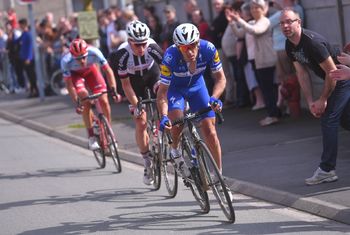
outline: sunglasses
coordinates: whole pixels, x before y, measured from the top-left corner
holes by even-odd
[[[186,52],[190,50],[195,50],[193,49],[197,48],[198,44],[197,42],[195,43],[194,43],[187,45],[180,45],[177,47],[181,50],[179,51]]]
[[[76,57],[75,60],[85,60],[87,57],[87,55],[83,55],[85,56]]]
[[[143,43],[133,43],[134,46],[139,47],[145,47],[147,44],[147,42]]]

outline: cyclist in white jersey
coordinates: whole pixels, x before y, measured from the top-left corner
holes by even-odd
[[[161,49],[153,39],[149,38],[150,34],[150,31],[146,24],[136,20],[129,23],[127,27],[128,40],[119,46],[117,52],[113,53],[110,58],[111,65],[116,75],[121,81],[124,92],[130,104],[129,108],[134,120],[136,126],[135,133],[136,142],[140,152],[144,160],[144,175],[143,180],[144,184],[149,185],[153,184],[153,177],[151,168],[152,160],[152,156],[149,149],[149,137],[147,133],[147,120],[146,113],[142,110],[138,110],[137,105],[138,101],[138,97],[144,97],[145,88],[148,87],[152,91],[154,96],[159,83],[160,75],[160,70],[159,65],[162,59],[163,53]]]
[[[82,103],[82,105],[78,104],[78,99],[81,99],[89,95],[88,89],[94,94],[106,91],[107,89],[106,83],[102,75],[97,66],[97,63],[106,73],[109,86],[113,93],[113,97],[116,102],[121,101],[121,96],[116,93],[116,87],[115,78],[112,70],[107,61],[100,50],[87,44],[83,39],[76,39],[71,42],[69,53],[62,56],[61,63],[61,67],[66,85],[68,91],[76,107],[76,112],[82,115],[84,123],[87,129],[89,141],[89,149],[94,150],[98,149],[100,147],[93,133],[92,124],[92,119],[91,104],[88,100]],[[111,121],[111,110],[107,94],[103,94],[99,99],[102,110],[110,123]]]

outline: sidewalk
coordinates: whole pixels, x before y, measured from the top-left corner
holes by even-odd
[[[223,151],[223,173],[228,179],[230,186],[234,191],[272,202],[302,210],[350,225],[350,133],[340,129],[337,168],[337,174],[340,179],[336,182],[307,187],[304,183],[304,179],[310,177],[318,166],[322,149],[322,140],[319,125],[319,121],[311,117],[305,109],[302,118],[295,120],[286,117],[277,125],[261,128],[257,121],[264,117],[265,111],[252,112],[248,109],[224,109],[225,122],[218,129]],[[26,99],[24,95],[0,95],[0,117],[28,127],[54,137],[59,138],[74,144],[87,147],[86,131],[82,126],[82,118],[75,113],[69,97],[48,97],[42,102],[38,99]],[[134,125],[129,115],[127,103],[112,105],[113,129],[117,132],[122,159],[140,164],[142,160],[138,153],[137,147],[134,140]]]

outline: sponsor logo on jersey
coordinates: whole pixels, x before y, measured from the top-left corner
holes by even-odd
[[[123,55],[120,57],[119,61],[119,65],[117,66],[122,67],[123,67],[124,62],[128,55],[127,51],[125,51]]]
[[[172,74],[171,73],[169,67],[166,66],[162,64],[160,67],[161,69],[161,75],[168,77]]]
[[[214,62],[216,63],[220,62],[220,58],[217,50],[214,57]]]
[[[212,43],[208,42],[207,47],[208,48],[213,51],[215,51],[215,47]]]
[[[171,61],[173,57],[172,56],[172,55],[168,54],[170,53],[167,53],[164,58],[164,61],[169,64]]]
[[[173,95],[169,100],[173,105],[175,103],[175,99],[176,99]]]

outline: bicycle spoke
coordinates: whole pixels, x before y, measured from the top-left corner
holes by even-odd
[[[100,147],[100,149],[93,151],[94,156],[100,168],[105,168],[106,162],[104,153],[102,149]],[[98,142],[101,147],[101,145],[100,137],[96,136]]]
[[[210,209],[210,207],[208,195],[206,191],[206,186],[205,177],[203,177],[203,172],[201,172],[201,167],[202,163],[201,159],[197,159],[198,165],[199,166],[192,166],[190,170],[191,174],[191,179],[193,180],[185,180],[185,185],[190,187],[192,193],[194,197],[198,203],[204,213],[208,213]],[[185,159],[191,159],[191,145],[187,142],[185,142],[183,147],[183,151],[182,152]]]
[[[174,164],[171,159],[170,154],[170,146],[168,143],[167,137],[166,137],[165,133],[162,133],[162,139],[161,152],[162,164],[161,162],[163,175],[164,177],[164,181],[170,198],[172,198],[176,196],[178,188],[178,178],[177,173],[175,169]]]
[[[116,168],[117,173],[121,172],[122,170],[120,159],[118,151],[116,144],[114,135],[113,131],[104,115],[103,117],[102,115],[102,121],[104,124],[104,129],[106,134],[107,146],[109,153],[113,161]]]
[[[229,222],[234,223],[235,219],[235,214],[232,203],[232,199],[230,195],[231,193],[229,189],[225,183],[219,170],[208,148],[204,142],[200,141],[197,148],[197,151],[199,155],[199,159],[203,160],[204,167],[208,182],[221,208]]]

